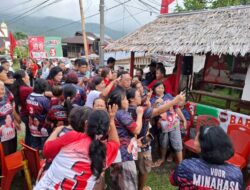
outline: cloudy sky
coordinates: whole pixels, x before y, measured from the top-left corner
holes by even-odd
[[[159,15],[161,0],[105,0],[105,9],[111,9],[105,11],[105,24],[111,28],[128,31],[132,30],[149,22],[155,19]],[[38,16],[42,17],[47,16],[51,16],[70,19],[73,20],[80,20],[79,0],[48,0],[47,2],[39,7],[45,6],[51,3],[56,2],[56,3],[39,10],[29,16]],[[46,1],[47,0],[5,0],[0,0],[0,13],[8,13],[20,15]],[[99,15],[90,17],[90,16],[99,12],[99,0],[82,0],[84,3],[86,22],[92,22],[99,23]],[[181,4],[182,0],[179,0],[177,2]],[[28,14],[32,12],[28,12]]]

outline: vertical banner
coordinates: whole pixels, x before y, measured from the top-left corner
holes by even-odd
[[[45,37],[45,49],[47,53],[48,58],[59,57],[63,57],[62,46],[61,41],[61,37]]]
[[[39,60],[40,59],[47,58],[47,57],[44,47],[44,37],[42,36],[30,36],[28,39],[29,56],[32,58]]]

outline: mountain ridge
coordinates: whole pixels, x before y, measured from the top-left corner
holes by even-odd
[[[59,36],[63,38],[66,37],[70,37],[74,36],[76,31],[81,31],[81,23],[78,21],[74,21],[70,19],[61,18],[49,16],[45,17],[28,17],[30,16],[25,17],[21,20],[18,20],[18,22],[13,22],[12,24],[8,24],[7,20],[10,20],[16,16],[14,15],[6,15],[8,14],[2,15],[0,13],[0,21],[5,21],[8,26],[8,29],[14,32],[23,32],[28,34],[29,35],[33,35],[54,36]],[[120,31],[115,30],[108,27],[105,27],[105,34],[115,40],[120,38],[126,34]],[[100,25],[97,23],[86,23],[86,31],[98,34],[100,33]],[[60,26],[65,26],[66,27],[62,27]]]

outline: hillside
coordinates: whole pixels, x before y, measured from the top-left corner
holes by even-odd
[[[66,37],[73,36],[76,31],[81,31],[81,23],[79,22],[63,27],[58,28],[60,27],[58,26],[66,25],[73,22],[72,20],[60,18],[52,17],[26,17],[19,21],[9,25],[7,21],[14,17],[13,15],[1,15],[0,13],[0,21],[4,21],[8,24],[9,29],[15,32],[17,31],[21,31],[26,33],[30,35],[38,35],[57,36]],[[114,30],[110,28],[106,27],[105,30],[105,34],[109,36],[113,39],[115,40],[123,36],[124,35],[122,32]],[[91,32],[99,34],[99,28],[100,28],[99,24],[95,23],[86,23],[86,31]],[[56,30],[48,31],[53,28],[57,28]]]

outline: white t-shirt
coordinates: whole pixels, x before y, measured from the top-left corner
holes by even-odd
[[[90,108],[93,108],[93,103],[95,99],[100,97],[101,92],[96,90],[91,90],[93,91],[90,91],[88,95],[87,96],[87,97],[85,105],[86,106]]]

